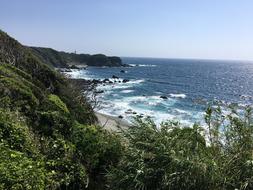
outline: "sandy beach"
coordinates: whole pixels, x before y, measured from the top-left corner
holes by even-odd
[[[131,125],[132,124],[127,121],[123,119],[121,119],[117,117],[107,115],[96,112],[97,113],[95,113],[98,119],[98,124],[102,126],[104,128],[110,131],[119,131],[119,125],[122,129],[126,129],[130,127]]]

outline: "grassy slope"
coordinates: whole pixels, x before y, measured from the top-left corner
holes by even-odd
[[[120,145],[117,137],[104,131],[99,127],[92,125],[96,122],[96,118],[90,106],[76,88],[70,84],[67,80],[44,64],[42,59],[32,52],[30,49],[23,46],[0,30],[0,140],[0,148],[1,152],[0,159],[0,189],[52,189],[63,188],[74,189],[83,188],[87,186],[97,190],[99,185],[103,187],[103,177],[101,174],[108,166],[116,162],[117,155],[120,154]],[[98,177],[101,184],[96,183]],[[109,156],[107,152],[111,153]]]

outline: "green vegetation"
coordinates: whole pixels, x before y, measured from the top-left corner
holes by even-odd
[[[29,47],[32,53],[42,60],[42,61],[48,65],[55,67],[61,67],[68,68],[69,65],[75,65],[82,64],[90,66],[103,66],[114,67],[125,66],[122,62],[120,58],[115,56],[111,57],[101,54],[89,55],[91,54],[82,54],[68,53],[60,51],[56,51],[56,50],[50,48],[34,47]]]
[[[61,53],[53,49],[49,48],[48,48],[30,47],[31,51],[45,63],[53,67],[63,67],[68,68],[67,61],[71,62],[71,60],[66,60],[65,57],[62,56]]]
[[[5,33],[0,30],[0,168],[0,189],[90,189],[94,190],[107,189],[122,190],[126,189],[147,190],[190,190],[195,189],[222,190],[233,189],[248,190],[253,189],[253,136],[252,109],[249,107],[238,112],[236,107],[231,107],[229,114],[224,114],[220,107],[209,107],[205,114],[206,126],[202,127],[196,124],[192,127],[182,127],[179,122],[169,121],[157,126],[148,118],[136,118],[136,123],[127,130],[123,130],[118,134],[107,131],[96,125],[96,117],[90,105],[79,89],[58,73],[52,70],[45,64],[45,60],[36,54],[29,48],[24,47]],[[104,59],[108,62],[108,58],[102,55],[97,55],[92,58],[92,65]],[[112,59],[117,62],[117,58]],[[85,60],[85,56],[81,59]]]
[[[62,76],[49,68],[41,59],[31,52],[29,48],[24,47],[5,33],[0,31],[0,42],[1,46],[0,57],[0,146],[1,153],[0,158],[0,189],[86,189],[105,189],[105,180],[104,173],[111,165],[115,165],[118,160],[121,153],[121,143],[118,136],[107,132],[95,125],[96,118],[91,107],[78,89]]]
[[[224,190],[245,189],[249,190],[253,188],[253,133],[252,112],[252,108],[246,108],[243,113],[239,113],[233,107],[228,115],[224,115],[220,108],[215,108],[209,107],[206,112],[206,121],[208,130],[195,124],[192,128],[183,127],[177,122],[165,122],[159,128],[150,120],[146,118],[146,121],[137,119],[137,125],[122,133],[127,140],[126,147],[127,147],[123,157],[117,166],[112,168],[107,174],[108,179],[110,183],[109,189],[173,189],[177,190],[180,189],[189,190],[193,189]],[[207,130],[211,132],[206,134]]]
[[[58,110],[61,111],[66,114],[70,112],[69,111],[67,107],[57,95],[50,94],[48,98],[48,100],[52,103],[52,107],[54,107]]]

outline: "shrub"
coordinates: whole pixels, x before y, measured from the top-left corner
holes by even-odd
[[[217,167],[217,176],[219,176],[219,182],[216,186],[225,189],[253,189],[253,156],[252,152],[253,148],[253,136],[252,109],[251,107],[247,107],[243,110],[240,109],[235,105],[229,107],[230,111],[229,114],[225,114],[221,107],[208,107],[206,114],[206,119],[208,126],[210,132],[208,136],[210,142],[210,151],[213,156],[213,159]]]
[[[82,125],[78,123],[77,122],[73,130],[72,138],[72,142],[74,143],[81,158],[86,164],[87,167],[91,170],[96,168],[105,167],[116,162],[119,157],[121,153],[121,144],[118,136],[115,135],[101,129],[99,127],[86,125]]]
[[[10,111],[0,109],[0,135],[1,143],[4,143],[6,147],[7,146],[13,150],[19,151],[29,155],[31,155],[35,156],[36,155],[38,150],[36,149],[35,144],[34,138],[32,133],[25,122],[22,117],[21,117],[19,112],[8,112]]]
[[[58,111],[43,111],[38,113],[39,114],[39,118],[38,125],[36,128],[36,130],[42,134],[46,135],[47,136],[52,136],[58,134],[60,134],[64,136],[65,137],[69,137],[71,134],[71,130],[73,123],[73,122],[70,117],[65,116],[65,115]]]
[[[0,146],[0,153],[1,151],[0,158],[0,187],[3,189],[21,190],[26,189],[41,189],[41,190],[45,189],[45,172],[43,166],[43,162],[39,161],[34,161],[33,159],[29,158],[23,153],[16,151],[10,149],[6,147],[1,143]]]
[[[121,133],[126,137],[126,150],[121,160],[117,166],[110,169],[107,175],[109,182],[109,189],[182,189],[225,189],[253,189],[253,134],[252,111],[250,107],[242,111],[232,107],[230,112],[227,116],[219,106],[217,107],[211,107],[207,108],[205,117],[207,125],[207,129],[199,126],[195,124],[192,128],[184,127],[180,127],[179,122],[167,122],[158,127],[149,119],[137,119],[136,125]]]
[[[20,70],[12,66],[6,64],[2,64],[1,66],[0,64],[0,98],[3,106],[11,108],[14,110],[18,107],[24,109],[22,110],[29,113],[30,109],[34,109],[39,103],[39,99],[43,99],[44,95],[44,94],[40,88],[35,85],[38,85],[39,87],[39,83],[35,81],[32,81],[31,76]],[[9,102],[4,101],[5,99],[6,101],[8,96],[9,98]]]
[[[34,106],[39,104],[37,99],[32,92],[30,88],[26,86],[22,83],[14,79],[2,77],[0,79],[0,91],[2,96],[7,96],[11,97],[12,103],[13,104],[17,107],[27,104],[26,105]]]
[[[127,140],[125,155],[117,167],[113,167],[107,175],[110,182],[110,189],[204,189],[212,186],[212,182],[209,177],[213,166],[210,166],[208,157],[204,159],[203,158],[207,153],[207,149],[204,138],[200,133],[200,128],[195,125],[194,128],[180,128],[179,124],[175,122],[171,122],[163,123],[159,129],[151,120],[147,119],[146,121],[138,119],[136,125],[123,133]]]
[[[105,189],[105,180],[104,176],[106,172],[109,167],[115,166],[118,162],[122,153],[122,148],[121,144],[120,137],[116,135],[103,130],[99,127],[82,125],[77,122],[73,130],[72,141],[75,144],[77,153],[79,156],[80,160],[86,167],[88,171],[89,177],[89,183],[88,185],[89,189]]]
[[[50,94],[48,97],[48,100],[52,103],[52,107],[59,111],[60,111],[65,114],[69,114],[69,111],[67,107],[57,95]]]
[[[47,184],[47,189],[54,189],[62,187],[68,187],[69,190],[73,186],[85,187],[87,180],[87,174],[86,169],[79,161],[76,157],[75,152],[75,146],[70,142],[66,140],[60,136],[56,137],[58,138],[45,137],[40,140],[41,146],[41,151],[45,157],[45,168],[47,172],[46,178]]]
[[[58,93],[58,95],[61,99],[66,105],[67,106],[71,116],[72,117],[80,123],[90,125],[94,124],[97,120],[96,115],[95,117],[94,111],[84,95],[83,91],[77,87],[77,86],[70,82],[67,82],[67,85],[61,87]]]

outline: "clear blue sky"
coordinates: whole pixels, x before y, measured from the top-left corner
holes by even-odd
[[[24,44],[36,46],[40,46],[51,47],[59,50],[72,51],[76,50],[80,53],[104,53],[109,55],[151,57],[186,58],[240,59],[245,60],[253,60],[253,0],[39,0],[1,0],[0,15],[0,28],[8,33]]]

